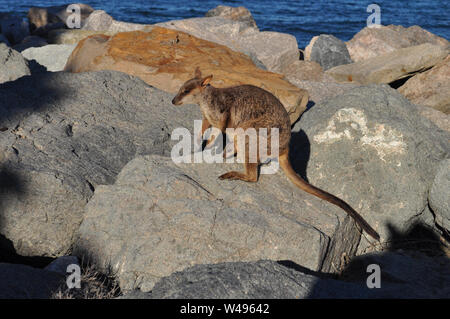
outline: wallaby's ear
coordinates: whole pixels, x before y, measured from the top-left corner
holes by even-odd
[[[202,81],[201,86],[204,87],[209,84],[213,76],[214,75],[210,75],[202,79]]]
[[[194,77],[200,79],[202,75],[200,70],[199,67],[196,67],[194,75],[196,76]]]

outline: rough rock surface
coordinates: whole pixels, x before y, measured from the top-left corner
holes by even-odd
[[[303,114],[292,130],[307,136],[307,140],[296,144],[292,151],[295,157],[305,156],[307,163],[307,177],[312,184],[322,188],[352,203],[354,208],[374,227],[379,231],[382,241],[389,240],[390,225],[404,232],[422,215],[426,213],[428,192],[431,187],[439,162],[450,155],[449,133],[440,130],[427,119],[419,114],[416,107],[393,89],[383,84],[351,89],[328,101],[319,103]],[[360,251],[368,245],[364,237]]]
[[[421,115],[427,118],[431,121],[437,126],[441,129],[450,132],[450,114],[446,114],[442,112],[426,106],[418,105],[417,106],[418,110]]]
[[[249,10],[244,7],[234,7],[228,6],[220,5],[215,8],[208,11],[204,16],[209,17],[219,16],[236,21],[242,22],[253,28],[258,28],[255,21]]]
[[[288,81],[298,87],[304,89],[308,91],[310,103],[316,103],[327,100],[359,85],[351,83],[339,83],[327,81],[319,81],[321,82],[313,81],[307,81],[299,80],[294,76],[289,75],[287,78]],[[324,74],[324,78],[328,77]]]
[[[0,43],[0,83],[8,82],[9,81],[13,81],[21,77],[26,75],[30,75],[30,71],[28,65],[26,61],[20,53],[9,47],[4,43]]]
[[[23,51],[22,54],[27,60],[34,60],[41,65],[45,67],[48,71],[55,72],[64,70],[64,68],[68,59],[76,45],[75,44],[69,45],[53,45],[55,44],[39,47],[35,47],[29,48]]]
[[[350,64],[338,66],[325,71],[338,82],[354,82],[362,84],[377,83],[389,83],[403,78],[432,67],[442,61],[449,53],[448,49],[444,49],[441,47],[427,43],[420,45],[401,49],[372,58]]]
[[[310,61],[318,62],[325,71],[333,67],[346,64],[352,63],[350,56],[345,43],[332,35],[323,34],[314,37],[311,41],[310,44],[306,47],[304,52],[305,56],[305,60]]]
[[[141,289],[148,292],[160,278],[195,264],[217,263],[227,261],[253,261],[262,259],[281,260],[290,260],[309,269],[334,272],[340,267],[343,255],[352,256],[361,236],[353,221],[339,208],[304,192],[295,187],[280,170],[275,174],[260,176],[258,183],[249,183],[238,181],[219,180],[218,176],[232,169],[242,170],[242,164],[174,163],[171,158],[152,155],[136,158],[124,167],[114,185],[98,187],[86,208],[86,213],[79,230],[74,254],[92,256],[94,263],[104,269],[112,268],[122,290]]]
[[[407,80],[405,84],[401,86],[398,90],[401,93],[414,103],[428,106],[438,110],[447,114],[450,114],[450,54],[445,59],[436,65],[431,69],[422,73],[420,73]]]
[[[0,263],[0,299],[47,299],[51,297],[53,292],[64,282],[64,277],[57,273],[18,264],[14,264]]]
[[[220,44],[228,47],[235,51],[241,52],[250,56],[254,56],[265,65],[269,71],[280,73],[288,66],[299,59],[298,45],[295,37],[291,35],[282,33],[265,31],[260,33],[258,29],[253,28],[242,22],[230,20],[222,17],[209,17],[205,18],[196,18],[181,20],[175,20],[156,24],[157,26],[182,31],[199,38]]]
[[[311,61],[298,60],[293,63],[284,70],[283,69],[283,73],[288,81],[292,83],[296,81],[312,81],[319,82],[327,80],[334,80],[325,74],[321,66],[317,62]]]
[[[176,127],[190,127],[194,118],[201,119],[195,106],[181,108],[172,106],[170,102],[173,96],[150,87],[141,80],[120,72],[104,71],[78,74],[62,72],[37,74],[0,85],[0,198],[0,234],[11,240],[17,253],[24,256],[57,256],[66,255],[73,241],[73,234],[78,228],[83,216],[84,206],[98,184],[111,184],[124,165],[136,156],[142,154],[170,154],[170,132]]]
[[[211,265],[197,265],[163,278],[157,283],[151,292],[147,293],[137,290],[125,294],[122,298],[143,299],[201,299],[220,299],[224,298],[239,299],[266,299],[363,298],[450,298],[450,277],[448,260],[441,258],[431,258],[425,257],[415,258],[394,253],[376,253],[357,257],[351,265],[352,272],[361,275],[356,281],[345,281],[328,278],[320,274],[293,266],[286,267],[289,263],[270,261],[223,263]],[[369,275],[366,268],[370,264],[379,264],[381,269],[381,287],[369,289],[366,284],[366,280]]]
[[[450,233],[450,158],[441,162],[438,169],[432,186],[429,195],[429,203],[435,215],[435,219],[436,223],[445,229]]]
[[[356,34],[351,40],[346,43],[348,50],[353,61],[357,62],[391,52],[398,49],[428,43],[440,46],[444,48],[450,44],[446,39],[437,36],[425,30],[418,26],[413,26],[406,28],[400,26],[391,25],[375,28],[370,28],[366,27]]]
[[[213,74],[212,85],[219,87],[224,87],[243,84],[251,84],[266,89],[279,98],[290,115],[291,123],[295,122],[307,106],[307,91],[298,88],[288,82],[280,75],[257,68],[245,54],[233,51],[227,47],[192,36],[183,32],[158,27],[154,27],[151,32],[123,32],[110,37],[101,35],[89,37],[78,44],[68,61],[65,70],[72,72],[82,72],[109,69],[125,72],[139,77],[149,84],[166,91],[174,93],[178,91],[182,84],[193,76],[195,68],[199,67],[204,75]]]
[[[115,20],[103,10],[94,10],[87,19],[85,24],[82,28],[83,30],[100,31],[106,31],[112,34],[120,32],[135,31],[139,30],[142,31],[151,30],[152,26],[148,25],[124,22]]]

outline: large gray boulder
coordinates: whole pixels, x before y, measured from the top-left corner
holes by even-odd
[[[21,77],[26,75],[30,75],[30,70],[27,62],[20,53],[11,48],[4,43],[0,43],[0,83],[8,82],[9,81],[13,81]]]
[[[78,233],[75,254],[92,256],[94,263],[103,269],[113,269],[122,291],[138,288],[148,292],[160,278],[195,264],[217,263],[227,261],[253,261],[262,259],[281,260],[289,259],[309,269],[334,272],[341,267],[342,255],[352,256],[361,237],[353,221],[339,208],[304,192],[295,187],[280,170],[276,174],[262,175],[257,183],[221,180],[217,177],[232,169],[242,170],[242,164],[174,163],[171,158],[152,155],[136,158],[123,168],[114,185],[97,187],[94,195],[86,207],[86,212]]]
[[[47,299],[52,297],[53,293],[57,290],[59,286],[64,284],[64,276],[55,272],[39,269],[24,265],[16,264],[0,263],[0,299]]]
[[[39,47],[32,47],[27,49],[22,52],[22,55],[28,60],[34,60],[38,63],[46,68],[47,70],[52,72],[63,71],[67,61],[73,50],[76,46],[76,44],[52,44]]]
[[[380,232],[382,242],[389,240],[389,227],[394,226],[400,231],[406,231],[423,214],[429,213],[427,209],[427,198],[440,160],[449,157],[450,147],[449,140],[450,134],[437,128],[432,122],[420,115],[416,106],[387,85],[373,85],[353,88],[332,99],[319,103],[303,114],[292,130],[307,137],[292,149],[293,156],[304,156],[307,163],[307,177],[311,183],[341,197],[352,204],[355,209],[373,226]],[[361,241],[360,252],[369,245],[365,238]]]
[[[224,45],[236,51],[241,52],[259,60],[269,71],[281,73],[293,63],[299,59],[298,45],[294,36],[282,33],[265,31],[261,32],[256,28],[250,27],[246,24],[240,21],[235,21],[218,16],[216,17],[194,18],[182,20],[176,20],[155,24],[158,26],[181,31],[191,34],[199,38]]]
[[[83,217],[84,207],[98,185],[111,184],[124,165],[140,154],[170,154],[170,133],[174,127],[189,127],[197,110],[193,107],[178,108],[169,104],[172,96],[149,86],[139,79],[119,72],[103,71],[74,74],[62,72],[37,74],[0,85],[0,161],[1,165],[0,194],[0,234],[12,241],[17,254],[29,256],[57,256],[66,255],[73,242],[73,236]]]
[[[305,49],[305,60],[313,61],[319,63],[325,71],[333,67],[341,65],[346,64],[352,63],[350,56],[345,43],[332,35],[322,34],[313,38],[310,43]]]
[[[338,83],[330,81],[320,81],[300,80],[294,76],[288,76],[287,80],[294,85],[300,88],[307,90],[309,95],[309,103],[318,103],[330,99],[343,93],[348,90],[349,90],[358,86],[357,84],[349,83]]]
[[[197,265],[163,278],[156,284],[151,292],[147,293],[137,290],[125,294],[122,299],[211,299],[261,299],[360,298],[450,298],[450,282],[449,263],[447,259],[423,257],[418,258],[392,253],[378,253],[359,256],[350,265],[351,269],[345,271],[353,274],[357,278],[348,278],[344,281],[330,278],[319,273],[309,271],[294,264],[286,261],[280,262],[268,261],[224,263],[204,265]],[[380,266],[380,288],[368,288],[366,281],[371,273],[366,271],[369,264],[375,264]]]
[[[437,224],[444,228],[446,231],[450,232],[450,158],[441,162],[439,166],[430,191],[429,196],[429,203],[435,215],[435,219]]]

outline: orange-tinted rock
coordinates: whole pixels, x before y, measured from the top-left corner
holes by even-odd
[[[251,84],[268,90],[280,99],[290,115],[291,122],[295,122],[301,113],[305,110],[308,99],[307,91],[296,87],[283,79],[282,75],[270,72],[257,68],[247,55],[233,51],[224,46],[194,37],[181,31],[171,30],[155,26],[150,32],[135,31],[119,33],[113,36],[101,35],[94,35],[80,41],[67,62],[65,70],[72,72],[79,72],[103,70],[113,70],[120,71],[137,76],[150,85],[174,94],[184,82],[193,77],[194,71],[198,65],[203,74],[213,74],[212,86],[223,87],[244,84]]]

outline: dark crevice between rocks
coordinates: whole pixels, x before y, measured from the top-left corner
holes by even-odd
[[[427,71],[433,67],[429,67],[417,71],[406,73],[408,74],[404,77],[400,79],[388,83],[389,86],[395,89],[397,89],[404,85],[406,81],[407,81],[412,77],[420,73]]]
[[[415,75],[412,75],[393,81],[387,84],[392,88],[395,89],[401,88],[400,87],[405,84],[406,81],[410,79],[410,78],[414,76]]]
[[[299,60],[304,60],[305,59],[304,56],[304,51],[306,50],[302,49],[299,48]]]
[[[435,226],[437,230],[441,233],[442,238],[450,245],[450,235],[449,231],[435,222],[433,226]],[[429,203],[427,203],[429,211],[432,213],[434,220],[435,221],[436,219],[436,215]]]
[[[93,194],[95,192],[95,188],[91,182],[87,180],[86,181],[89,187]]]
[[[7,238],[4,235],[0,234],[0,263],[4,263],[19,264],[30,266],[36,268],[45,268],[49,264],[57,258],[54,257],[32,256],[24,256],[17,254],[17,253],[12,242]]]

